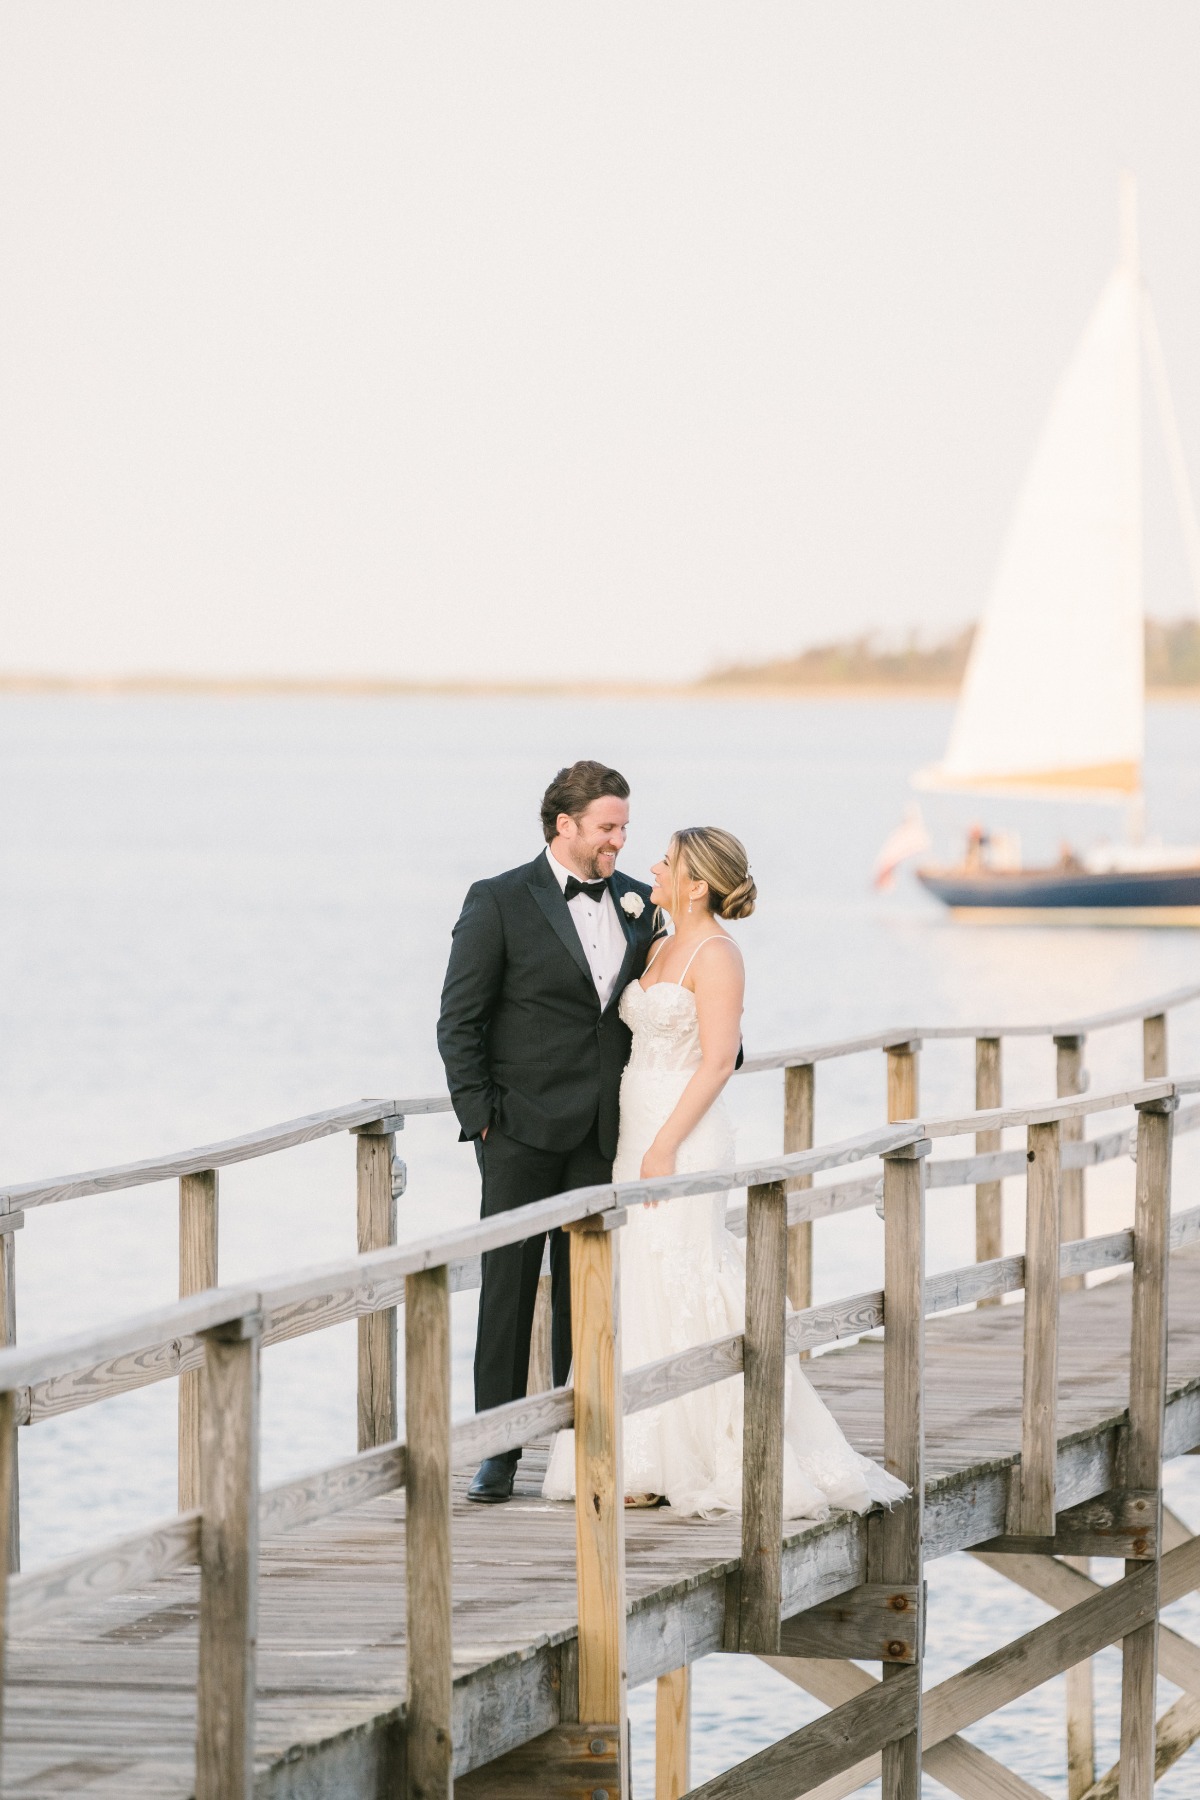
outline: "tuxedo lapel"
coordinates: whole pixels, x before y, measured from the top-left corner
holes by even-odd
[[[595,990],[593,976],[563,892],[546,863],[543,855],[533,864],[528,885],[538,905],[551,927],[578,967],[595,999]]]
[[[622,894],[628,890],[619,885],[619,877],[614,873],[609,882],[609,891],[626,943],[625,954],[608,1002],[608,1007],[616,1004],[629,980],[637,948],[637,937],[634,922],[621,906]]]

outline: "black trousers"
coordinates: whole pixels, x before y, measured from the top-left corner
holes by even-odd
[[[532,1327],[546,1233],[483,1255],[474,1373],[477,1412],[521,1398],[526,1394]],[[475,1140],[482,1177],[482,1217],[486,1217],[575,1188],[610,1181],[612,1161],[601,1154],[595,1120],[583,1141],[567,1151],[546,1151],[520,1143],[492,1125],[485,1141]],[[549,1233],[552,1289],[552,1372],[555,1386],[567,1381],[572,1357],[568,1240],[560,1229]]]

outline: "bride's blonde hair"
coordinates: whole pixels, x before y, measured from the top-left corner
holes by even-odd
[[[744,919],[753,913],[757,896],[756,885],[750,873],[746,851],[740,841],[730,833],[715,827],[690,827],[673,833],[668,859],[677,880],[681,869],[692,879],[707,882],[709,890],[707,900],[710,911],[723,920]]]

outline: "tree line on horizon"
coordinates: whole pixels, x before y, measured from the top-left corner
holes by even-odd
[[[971,625],[941,639],[926,642],[914,629],[902,643],[889,645],[878,631],[812,646],[789,657],[720,666],[704,678],[703,685],[838,686],[872,686],[957,688],[961,681],[977,627]],[[1200,620],[1161,621],[1148,619],[1145,623],[1145,682],[1149,689],[1200,687]]]

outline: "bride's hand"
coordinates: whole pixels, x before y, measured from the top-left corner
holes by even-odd
[[[643,1158],[640,1171],[641,1179],[648,1180],[672,1175],[675,1171],[675,1151],[661,1148],[655,1141],[646,1152]],[[661,1202],[652,1201],[647,1204],[656,1205]]]

